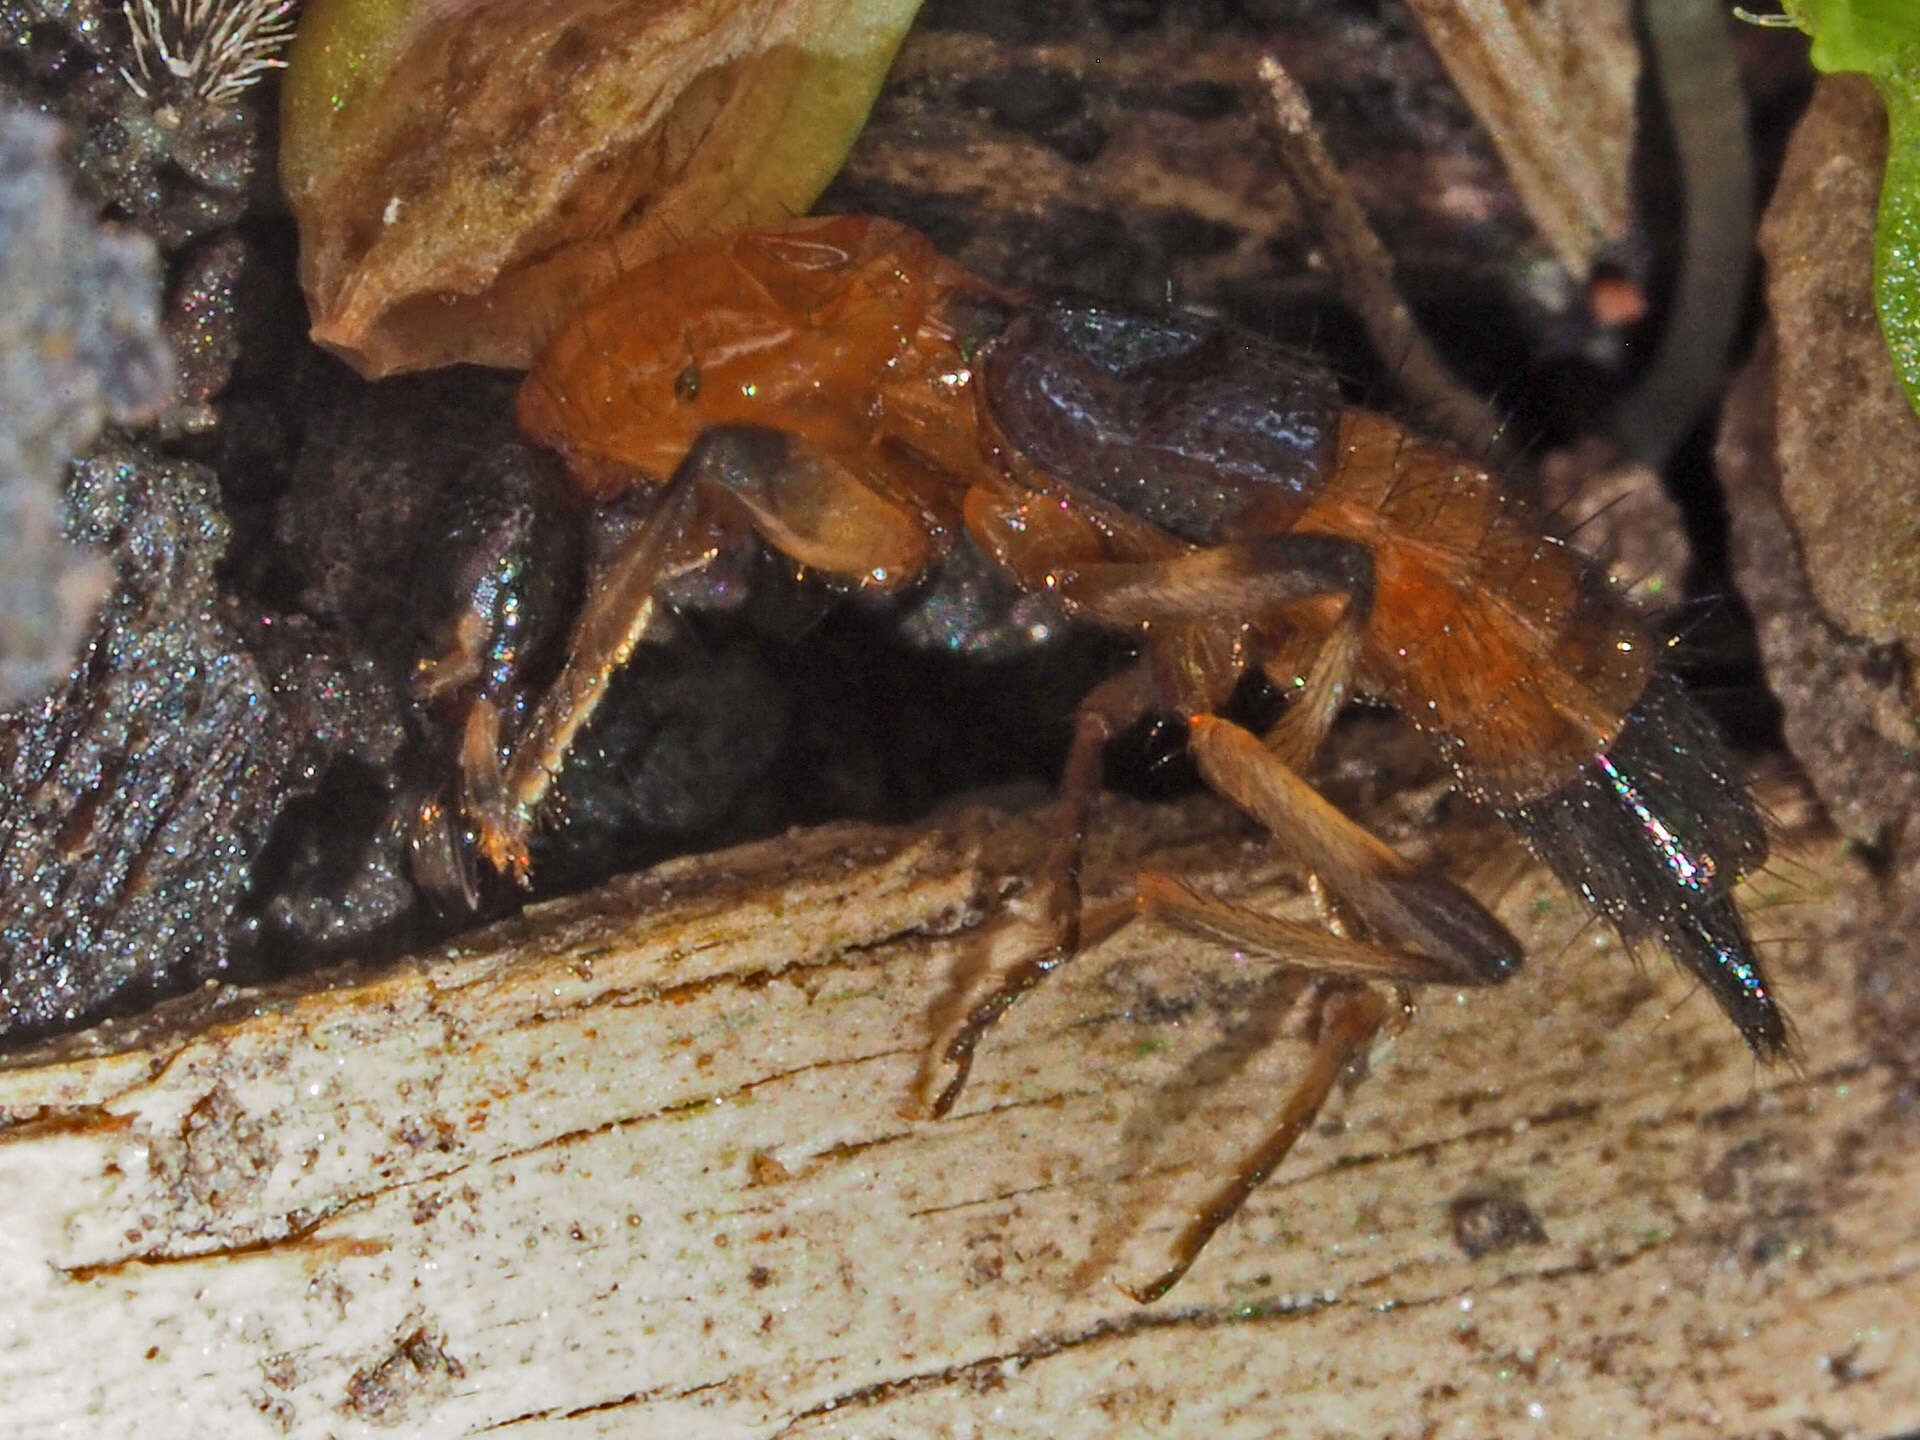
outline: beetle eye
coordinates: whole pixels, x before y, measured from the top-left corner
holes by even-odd
[[[677,374],[673,383],[674,394],[679,400],[690,402],[698,398],[701,387],[701,375],[697,362],[691,362]]]

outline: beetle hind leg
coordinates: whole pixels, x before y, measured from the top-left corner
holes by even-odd
[[[1250,814],[1357,913],[1374,936],[1396,950],[1426,956],[1433,970],[1414,979],[1464,985],[1495,983],[1513,974],[1522,959],[1518,943],[1499,921],[1445,877],[1415,867],[1327,801],[1255,737],[1232,722],[1202,714],[1190,719],[1189,747],[1208,786]]]
[[[996,495],[977,491],[967,499],[968,527],[997,561],[1028,585],[1048,585],[1085,614],[1151,636],[1143,662],[1093,692],[1077,714],[1074,743],[1061,785],[1056,835],[1041,877],[1051,918],[1035,951],[1007,972],[934,1047],[955,1072],[931,1108],[942,1115],[956,1102],[980,1037],[1021,996],[1072,956],[1080,945],[1078,875],[1087,809],[1099,787],[1101,750],[1108,738],[1140,715],[1167,705],[1189,706],[1190,747],[1210,788],[1244,808],[1356,910],[1372,932],[1397,950],[1433,957],[1431,966],[1412,978],[1474,984],[1505,977],[1520,962],[1517,944],[1498,922],[1450,881],[1418,871],[1320,797],[1297,774],[1288,754],[1316,750],[1352,676],[1374,591],[1371,555],[1362,545],[1334,536],[1273,534],[1151,559],[1118,561],[1057,553],[1078,539],[1065,529],[1051,537],[1027,510]],[[1294,705],[1300,719],[1265,745],[1243,729],[1209,713],[1231,688],[1242,663],[1222,641],[1248,619],[1278,621],[1292,605],[1326,599],[1342,607]]]
[[[1117,1282],[1125,1294],[1144,1305],[1165,1296],[1185,1275],[1213,1236],[1238,1212],[1256,1189],[1280,1166],[1323,1109],[1341,1078],[1354,1072],[1391,1016],[1391,1009],[1376,987],[1347,981],[1323,981],[1318,995],[1318,1025],[1310,1056],[1260,1141],[1242,1156],[1225,1181],[1192,1208],[1170,1245],[1171,1261],[1141,1285]]]
[[[1092,696],[1078,717],[1052,850],[1042,876],[1053,912],[1079,907],[1078,867],[1087,806],[1099,781],[1098,750],[1119,726],[1097,722],[1170,707],[1188,715],[1189,747],[1209,787],[1250,814],[1312,875],[1321,877],[1365,928],[1360,940],[1199,896],[1163,876],[1143,875],[1130,904],[1047,925],[1042,945],[1030,951],[962,1018],[941,1052],[956,1071],[933,1108],[939,1114],[954,1104],[979,1038],[1009,1006],[1084,945],[1139,913],[1277,958],[1317,999],[1319,1018],[1311,1057],[1290,1083],[1274,1120],[1224,1184],[1189,1209],[1173,1247],[1173,1263],[1132,1295],[1155,1299],[1180,1279],[1208,1240],[1288,1154],[1344,1075],[1363,1058],[1392,1011],[1379,986],[1482,985],[1506,979],[1520,964],[1519,944],[1496,918],[1444,877],[1418,869],[1318,795],[1297,772],[1318,748],[1355,674],[1373,596],[1372,556],[1356,543],[1331,536],[1276,534],[1139,561],[1061,554],[1032,542],[1033,526],[1002,524],[995,506],[969,501],[968,523],[990,553],[1028,584],[1047,583],[1081,612],[1146,639],[1146,655],[1102,705]],[[1239,655],[1240,637],[1284,633],[1294,606],[1337,606],[1287,715],[1266,742],[1213,713],[1244,666],[1265,657]],[[1129,706],[1106,710],[1124,692]]]
[[[1300,686],[1290,691],[1285,711],[1264,737],[1268,749],[1296,772],[1307,768],[1325,740],[1337,715],[1351,696],[1351,688],[1360,657],[1366,618],[1363,606],[1350,602],[1315,655]],[[1267,674],[1278,684],[1286,684],[1269,664]]]

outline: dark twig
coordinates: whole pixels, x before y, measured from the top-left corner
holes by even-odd
[[[1320,137],[1305,96],[1274,56],[1261,59],[1258,75],[1268,92],[1280,163],[1323,238],[1342,300],[1361,320],[1375,353],[1392,366],[1399,389],[1419,410],[1424,425],[1475,455],[1492,455],[1500,446],[1503,427],[1497,415],[1456,377],[1422,331],[1396,286],[1392,258]]]

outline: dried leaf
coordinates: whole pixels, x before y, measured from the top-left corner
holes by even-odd
[[[1487,129],[1541,234],[1573,275],[1585,275],[1597,248],[1627,231],[1635,88],[1640,70],[1630,4],[1615,0],[1598,3],[1525,3],[1521,0],[1411,0],[1410,7],[1458,89]]]
[[[301,272],[317,339],[372,376],[462,361],[525,366],[556,323],[609,278],[690,239],[802,213],[831,176],[862,122],[919,0],[314,0],[305,11],[286,79],[282,174],[301,229]]]

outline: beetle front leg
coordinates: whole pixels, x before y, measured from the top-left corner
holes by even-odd
[[[880,456],[834,456],[782,431],[728,425],[707,431],[692,446],[657,503],[612,563],[594,579],[570,637],[567,658],[556,680],[540,698],[497,783],[471,798],[470,810],[483,853],[493,865],[526,883],[529,872],[528,842],[535,819],[575,740],[598,707],[612,672],[625,663],[654,620],[660,582],[707,559],[708,529],[701,519],[717,520],[741,541],[753,535],[799,563],[862,588],[887,589],[909,582],[924,570],[931,544],[924,520],[894,496]]]
[[[479,851],[497,871],[510,874],[523,885],[530,883],[529,841],[536,815],[575,740],[596,709],[612,672],[624,663],[655,618],[655,587],[681,562],[696,497],[693,483],[676,478],[613,561],[594,583],[569,635],[567,660],[535,705],[503,768],[491,774],[473,764],[462,766],[467,788],[465,808],[476,832]]]

